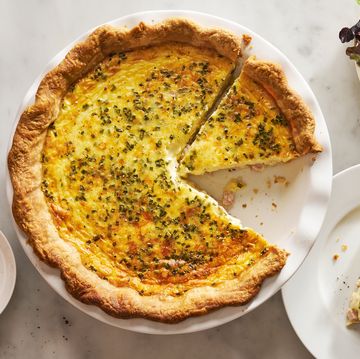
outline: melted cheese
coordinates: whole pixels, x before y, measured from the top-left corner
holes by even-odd
[[[272,165],[281,162],[286,162],[298,156],[294,144],[290,126],[288,122],[282,115],[273,98],[259,85],[250,79],[246,74],[242,73],[240,77],[235,81],[230,90],[208,121],[204,124],[195,140],[183,158],[181,165],[182,176],[188,173],[201,174],[227,168],[238,168],[242,166],[263,164]]]
[[[267,249],[267,244],[263,238],[249,229],[242,229],[238,221],[232,218],[209,196],[195,189],[177,176],[177,158],[205,118],[208,111],[225,85],[234,67],[230,61],[210,50],[177,44],[169,44],[115,55],[107,59],[75,85],[64,99],[61,111],[47,134],[42,158],[43,168],[42,188],[60,236],[79,251],[83,265],[116,286],[130,286],[144,295],[163,293],[177,295],[194,286],[217,284],[240,275],[256,261]]]

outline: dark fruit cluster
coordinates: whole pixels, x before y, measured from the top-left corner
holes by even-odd
[[[354,46],[349,47],[346,49],[346,53],[351,59],[356,61],[360,67],[360,21],[357,22],[357,23],[350,28],[346,27],[342,28],[340,32],[339,33],[339,38],[342,43],[350,42],[350,41],[354,40]]]
[[[342,28],[340,32],[339,33],[339,37],[342,43],[349,42],[354,39],[360,40],[360,19],[357,23],[350,28],[346,27]]]

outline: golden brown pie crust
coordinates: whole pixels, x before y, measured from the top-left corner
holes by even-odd
[[[302,99],[289,87],[288,82],[284,73],[280,66],[274,63],[258,60],[253,56],[248,58],[241,71],[246,74],[255,81],[263,86],[267,92],[269,92],[275,100],[281,111],[289,122],[291,126],[293,137],[297,152],[302,155],[319,152],[323,150],[314,137],[315,125],[315,120],[312,114]]]
[[[217,287],[205,286],[191,289],[179,297],[158,295],[143,296],[133,289],[113,286],[83,266],[76,250],[60,238],[48,209],[44,194],[41,189],[42,175],[41,155],[48,127],[56,119],[63,97],[74,83],[111,53],[171,41],[175,41],[213,48],[221,54],[236,62],[240,54],[241,40],[221,29],[204,29],[184,19],[172,19],[156,25],[148,25],[141,23],[132,30],[121,29],[108,26],[99,27],[84,41],[75,46],[61,63],[46,75],[42,81],[36,94],[35,103],[24,111],[17,127],[8,159],[8,164],[14,190],[13,205],[13,214],[18,225],[24,231],[37,255],[48,264],[60,269],[68,291],[84,303],[97,305],[111,315],[123,318],[142,317],[165,322],[177,322],[192,316],[203,314],[226,305],[234,305],[245,304],[257,294],[264,279],[277,273],[285,264],[288,253],[273,246],[252,268],[233,280],[226,281]],[[275,65],[253,61],[247,64],[244,69],[251,77],[262,84],[275,97],[280,108],[293,125],[296,146],[301,153],[315,152],[321,149],[313,138],[314,120],[304,104],[288,87],[282,71]]]

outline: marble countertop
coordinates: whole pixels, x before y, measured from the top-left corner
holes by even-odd
[[[266,0],[258,1],[236,0],[230,1],[154,0],[150,2],[143,0],[132,1],[116,0],[101,1],[89,0],[56,0],[52,1],[36,0],[27,1],[1,0],[0,7],[0,109],[0,228],[8,238],[16,256],[18,274],[16,286],[11,302],[0,317],[0,358],[105,358],[109,357],[134,358],[201,358],[312,358],[310,354],[297,337],[288,319],[279,293],[254,311],[243,317],[217,328],[194,334],[171,336],[154,336],[133,333],[107,326],[89,317],[73,307],[56,294],[40,276],[25,255],[18,242],[11,224],[11,215],[7,204],[5,192],[6,154],[7,144],[16,112],[24,94],[50,58],[76,37],[88,29],[113,18],[139,11],[157,9],[188,9],[206,12],[236,21],[250,28],[270,41],[287,55],[309,83],[318,99],[328,125],[333,147],[334,173],[360,162],[360,85],[352,62],[347,59],[344,46],[338,41],[338,31],[342,26],[351,25],[358,20],[359,8],[354,0],[333,1],[325,0]]]

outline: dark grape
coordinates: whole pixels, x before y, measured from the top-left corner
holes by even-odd
[[[339,38],[342,43],[349,42],[354,39],[355,36],[352,30],[346,27],[344,27],[339,33]]]
[[[360,20],[358,23],[351,27],[351,30],[357,40],[360,40]]]
[[[346,54],[360,66],[360,19],[356,24],[351,27],[352,28],[344,27],[339,33],[339,39],[340,39],[342,43],[347,42],[349,42],[355,39],[353,46],[348,47],[346,50]],[[358,0],[359,2],[360,4],[360,0]]]
[[[352,31],[354,35],[358,32],[360,31],[360,19],[356,24],[351,27],[351,31]]]

